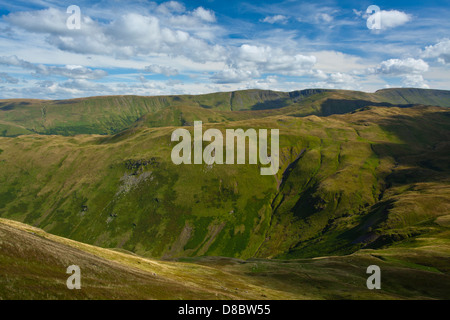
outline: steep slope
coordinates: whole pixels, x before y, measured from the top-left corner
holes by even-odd
[[[406,88],[400,89],[384,89],[377,91],[374,95],[378,100],[383,101],[389,102],[393,104],[416,104],[431,105],[445,107],[450,107],[450,91],[442,90],[423,89],[411,88]]]
[[[103,258],[98,255],[84,251],[74,243],[67,244],[61,239],[50,238],[38,229],[19,225],[4,220],[0,222],[0,270],[2,276],[0,280],[0,299],[150,299],[201,298],[208,299],[213,293],[207,290],[187,286],[180,281],[175,281],[166,277],[162,277],[155,272],[162,268],[156,263],[142,260],[142,263],[147,263],[154,271],[146,271]],[[67,267],[75,264],[81,268],[81,290],[69,290],[66,285],[66,281],[69,276],[66,272]],[[120,255],[111,251],[110,255]]]
[[[437,243],[435,238],[422,238],[420,248],[395,248],[384,250],[363,250],[350,256],[284,261],[255,259],[246,261],[234,259],[209,257],[175,262],[151,260],[127,253],[95,247],[49,234],[39,229],[10,220],[0,219],[0,299],[241,299],[436,299],[449,299],[450,280],[449,271],[450,245],[448,240]],[[375,264],[381,267],[382,273],[382,290],[370,290],[366,288],[367,266]],[[68,276],[65,272],[67,266],[74,264],[81,267],[81,290],[68,290],[65,283]]]
[[[48,234],[39,229],[5,219],[0,219],[0,269],[2,276],[0,280],[0,299],[7,299],[206,299],[301,299],[307,296],[280,291],[247,279],[238,275],[231,277],[229,273],[216,268],[204,267],[190,263],[177,263],[151,260],[127,253],[99,248]],[[66,285],[66,281],[69,276],[66,272],[67,267],[75,264],[81,268],[81,290],[69,290]]]
[[[65,135],[88,134],[114,134],[126,129],[137,126],[154,127],[188,125],[195,119],[207,122],[224,122],[249,119],[257,119],[269,116],[281,115],[304,116],[313,115],[324,116],[347,113],[364,107],[420,104],[450,107],[450,91],[411,89],[391,89],[370,93],[340,90],[308,89],[289,93],[264,90],[250,90],[199,95],[164,96],[154,97],[123,96],[96,97],[77,99],[52,101],[40,100],[0,100],[0,136],[15,136],[32,133]]]
[[[175,143],[170,143],[170,136],[175,127],[149,128],[137,127],[113,136],[82,135],[74,137],[33,135],[0,139],[0,215],[38,226],[54,234],[105,247],[118,247],[146,256],[167,258],[208,255],[243,258],[258,257],[309,257],[330,254],[347,254],[362,248],[377,248],[435,233],[443,234],[447,227],[449,190],[448,186],[450,126],[449,110],[443,108],[422,106],[409,108],[385,107],[368,107],[356,113],[323,117],[294,117],[284,115],[205,125],[223,130],[227,128],[280,128],[281,167],[276,177],[260,176],[259,166],[249,165],[173,165],[169,154]]]
[[[245,91],[217,93],[193,96],[164,96],[154,97],[120,96],[95,97],[78,99],[49,101],[43,100],[0,100],[0,133],[4,136],[14,136],[31,133],[68,135],[83,134],[113,134],[132,126],[134,122],[145,116],[148,120],[146,124],[152,126],[183,125],[178,114],[181,112],[192,116],[204,113],[209,114],[208,119],[235,120],[228,116],[234,111],[279,108],[292,103],[291,93],[257,90],[247,90]],[[295,98],[311,95],[321,90],[309,90],[299,94],[295,94]],[[255,112],[253,116],[259,117],[259,113]],[[172,116],[166,117],[171,113],[176,113]],[[215,112],[219,113],[216,117]]]
[[[450,196],[449,111],[430,107],[419,107],[404,109],[392,108],[375,108],[349,115],[310,119],[315,124],[305,130],[304,135],[313,133],[320,139],[315,147],[305,151],[284,176],[284,180],[272,205],[274,209],[272,225],[268,238],[259,251],[260,256],[305,257],[329,254],[347,254],[359,248],[377,248],[428,233],[438,233],[448,228],[443,222],[450,211]],[[314,126],[322,126],[319,132]],[[345,126],[342,122],[353,124]]]

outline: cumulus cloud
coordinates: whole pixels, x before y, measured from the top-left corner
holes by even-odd
[[[137,12],[126,12],[106,22],[101,22],[92,19],[88,16],[82,15],[81,30],[69,30],[66,26],[67,15],[65,11],[52,8],[44,10],[11,13],[3,18],[11,24],[33,33],[47,34],[47,42],[61,50],[81,54],[91,54],[112,55],[119,58],[127,58],[138,55],[157,55],[164,54],[174,56],[184,56],[196,62],[215,61],[219,60],[223,57],[225,49],[218,45],[211,45],[205,40],[210,40],[213,35],[207,31],[207,25],[216,20],[213,12],[200,7],[191,12],[180,14],[175,14],[171,12],[182,10],[179,4],[174,3],[165,5],[163,12],[165,9],[169,17],[159,17],[154,15]],[[184,30],[179,29],[180,23],[184,26]]]
[[[353,11],[356,15],[361,16],[369,21],[380,21],[380,25],[381,29],[388,29],[397,27],[406,23],[412,20],[412,16],[404,12],[396,10],[381,10],[372,14],[362,14],[360,11],[354,10]]]
[[[347,74],[339,72],[337,73],[333,73],[329,75],[327,81],[328,83],[337,84],[344,84],[354,83],[355,81],[354,77],[348,74]]]
[[[316,63],[316,57],[309,55],[304,55],[297,53],[288,53],[280,48],[274,48],[270,46],[259,46],[244,44],[232,53],[227,67],[222,71],[215,74],[212,79],[219,83],[225,83],[227,82],[234,83],[247,80],[251,78],[259,77],[264,74],[270,74],[268,73],[279,74],[289,76],[300,76],[310,71]]]
[[[178,70],[177,70],[174,68],[167,66],[153,65],[149,65],[144,68],[145,71],[147,72],[159,74],[162,74],[169,77],[170,76],[174,76],[178,75]]]
[[[33,71],[37,74],[46,76],[51,75],[62,76],[67,78],[80,79],[99,79],[105,77],[107,74],[107,72],[100,70],[92,70],[92,69],[77,65],[67,65],[63,67],[57,66],[49,66],[41,64],[34,64],[24,60],[20,59],[16,56],[0,56],[0,65],[13,66]]]
[[[202,20],[208,22],[215,22],[216,20],[216,18],[214,12],[210,10],[204,9],[203,7],[199,7],[193,11],[193,16],[196,17],[197,17]]]
[[[231,68],[225,68],[225,69],[213,75],[211,78],[215,83],[223,84],[228,83],[239,83],[250,80],[250,79],[259,77],[262,75],[256,70],[246,70]]]
[[[422,75],[412,74],[414,75],[407,75],[404,77],[402,82],[403,86],[407,87],[422,88],[426,89],[430,88],[428,84],[427,85]]]
[[[400,82],[405,86],[428,87],[424,78],[434,77],[435,67],[428,74],[430,59],[450,64],[450,40],[446,39],[427,47],[414,59],[392,59],[383,61],[371,68],[373,55],[361,54],[350,55],[334,51],[336,44],[347,37],[347,33],[324,36],[311,31],[358,23],[345,19],[342,9],[309,3],[283,7],[269,6],[274,10],[258,21],[238,21],[231,19],[218,19],[215,12],[204,7],[188,7],[177,1],[158,3],[146,1],[132,1],[125,6],[101,2],[98,6],[82,9],[81,30],[69,30],[66,26],[67,12],[63,9],[36,10],[29,6],[29,11],[12,11],[1,18],[0,31],[5,33],[3,40],[6,49],[0,59],[0,65],[12,67],[0,69],[0,81],[3,96],[68,97],[104,94],[155,94],[204,93],[214,91],[228,91],[247,88],[263,88],[285,90],[312,87],[373,90],[392,80],[397,87]],[[383,57],[390,53],[402,56],[413,51],[410,46],[398,47],[409,41],[412,30],[405,34],[391,34],[377,50],[383,51]],[[383,29],[393,28],[411,21],[413,17],[405,12],[384,9],[378,13]],[[296,21],[302,21],[305,30],[286,26],[280,29],[280,25]],[[100,66],[106,70],[114,69],[114,76],[101,81],[88,81],[104,78],[108,73],[91,66]],[[17,67],[28,71],[26,76],[15,79]],[[353,10],[360,20],[370,18],[365,12]],[[183,83],[173,77],[181,73],[186,76]],[[160,79],[148,73],[164,75],[170,79]],[[359,52],[350,46],[347,52]],[[246,38],[251,34],[257,34],[252,39]],[[440,72],[439,77],[445,78],[445,74]],[[32,49],[25,52],[23,47]],[[20,85],[1,85],[19,83]]]
[[[423,50],[422,55],[423,58],[437,58],[438,61],[444,64],[446,64],[450,63],[450,39],[444,39],[436,44],[428,46]]]
[[[239,66],[246,67],[246,66],[255,67],[263,72],[276,72],[285,75],[296,75],[312,68],[316,62],[316,58],[313,56],[308,56],[300,54],[295,54],[287,53],[280,48],[273,48],[269,46],[257,46],[245,44],[239,48],[236,64]]]
[[[67,14],[65,12],[52,8],[36,11],[21,11],[9,14],[3,17],[4,20],[16,26],[18,26],[26,30],[30,30],[36,33],[47,33],[68,34],[69,31],[66,25]]]
[[[278,78],[275,76],[268,76],[268,77],[261,79],[254,79],[246,82],[240,85],[237,89],[239,90],[254,89],[254,88],[266,90],[279,90],[277,86],[278,84]]]
[[[162,14],[181,13],[185,11],[186,10],[184,5],[182,3],[175,1],[169,1],[161,4],[157,7],[156,11],[162,13]]]
[[[276,15],[272,16],[268,16],[261,20],[259,21],[271,24],[280,23],[284,24],[287,23],[288,19],[290,19],[286,16],[282,15]]]
[[[381,74],[394,76],[414,74],[421,74],[429,70],[429,65],[421,59],[406,58],[408,59],[391,59],[384,61],[376,67],[367,69],[369,74]]]
[[[211,24],[217,21],[214,12],[201,7],[188,12],[180,2],[170,1],[157,6],[156,10],[160,16],[143,12],[125,12],[105,21],[94,20],[84,14],[80,30],[68,30],[65,25],[66,13],[55,9],[11,13],[5,18],[9,23],[30,32],[44,34],[48,42],[61,50],[73,53],[106,55],[118,58],[128,58],[140,55],[148,57],[166,57],[170,59],[177,57],[202,64],[213,63],[226,65],[222,70],[214,73],[211,78],[215,83],[238,83],[248,81],[272,74],[278,74],[290,76],[300,76],[311,70],[317,60],[314,56],[301,54],[290,50],[289,52],[277,47],[244,44],[239,47],[228,47],[216,44],[212,41],[214,28]],[[59,75],[74,79],[97,79],[105,76],[104,71],[72,66],[59,67],[33,64],[16,58],[9,64],[32,70],[39,75]],[[158,64],[149,64],[143,71],[171,76],[177,75],[179,71],[171,66]],[[279,22],[286,20],[286,16],[274,16],[266,21]]]
[[[412,19],[412,16],[403,12],[395,10],[393,10],[387,11],[383,10],[379,13],[381,16],[381,28],[384,29],[393,28],[404,24],[408,22]]]
[[[315,69],[310,72],[310,76],[320,81],[311,83],[310,82],[310,87],[318,88],[341,89],[349,89],[354,90],[359,88],[358,79],[353,75],[348,73],[340,72],[335,72],[327,73],[319,69]]]
[[[394,77],[401,77],[403,86],[408,87],[429,88],[424,79],[422,74],[429,70],[429,65],[421,59],[406,58],[408,59],[390,59],[382,62],[382,63],[375,67],[367,69],[365,73],[369,74],[382,75]]]

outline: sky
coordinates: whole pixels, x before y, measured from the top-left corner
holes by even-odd
[[[450,90],[450,0],[421,1],[336,0],[318,1],[240,1],[236,0],[156,1],[48,1],[44,0],[22,1],[0,0],[0,99],[19,98],[59,99],[106,95],[146,95],[197,94],[248,89],[263,89],[290,91],[312,88],[326,88],[358,90],[369,92],[392,87],[412,87]]]

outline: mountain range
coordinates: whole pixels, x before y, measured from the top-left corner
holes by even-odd
[[[13,233],[35,250],[46,251],[46,246],[37,249],[19,222],[32,226],[58,243],[65,239],[80,246],[96,246],[96,255],[108,248],[130,257],[137,255],[143,259],[169,265],[206,267],[223,272],[222,258],[229,273],[242,275],[244,282],[262,278],[258,266],[262,264],[272,290],[281,290],[290,298],[301,298],[300,293],[288,285],[282,275],[291,274],[301,286],[313,282],[297,274],[300,268],[318,269],[317,283],[326,283],[324,269],[329,268],[336,277],[350,265],[364,265],[366,261],[376,260],[397,275],[395,268],[405,268],[405,277],[392,282],[391,297],[449,297],[450,291],[440,286],[430,289],[405,288],[406,275],[414,275],[418,283],[425,284],[425,275],[437,283],[450,283],[450,91],[412,89],[386,89],[371,93],[341,90],[313,89],[285,93],[265,90],[253,90],[197,95],[145,97],[135,96],[111,96],[64,100],[0,100],[0,215],[5,226],[1,234]],[[180,127],[193,131],[194,120],[202,120],[204,129],[215,128],[224,131],[229,128],[280,129],[280,169],[275,176],[260,176],[259,165],[174,165],[171,161],[171,132]],[[213,293],[234,298],[255,298],[254,289],[245,289],[248,294]],[[331,285],[330,290],[314,296],[347,298],[334,292]],[[3,257],[14,257],[14,252],[2,245]],[[253,263],[257,265],[254,276],[249,276]],[[274,292],[262,294],[273,297]]]

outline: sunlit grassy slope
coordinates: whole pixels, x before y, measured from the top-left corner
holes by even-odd
[[[221,122],[250,119],[282,114],[299,116],[312,115],[325,115],[346,113],[370,105],[397,105],[420,104],[446,107],[450,107],[450,91],[414,89],[386,89],[373,93],[339,90],[309,89],[289,93],[264,90],[251,90],[191,96],[193,95],[148,97],[134,96],[107,96],[55,101],[22,99],[0,100],[0,136],[13,136],[32,133],[69,135],[82,134],[113,134],[137,125],[142,125],[155,127],[189,125],[195,120],[202,120],[206,122]]]
[[[449,269],[450,248],[449,241],[443,238],[427,237],[418,239],[420,246],[415,248],[401,246],[383,250],[365,250],[345,257],[325,257],[318,259],[286,260],[273,260],[253,259],[245,261],[236,259],[207,257],[174,262],[152,260],[127,253],[92,246],[46,233],[39,229],[5,219],[0,219],[0,299],[259,299],[448,299],[450,282]],[[368,290],[366,286],[366,268],[373,263],[381,267],[381,290]],[[66,268],[73,263],[81,267],[81,290],[69,290],[66,286]]]
[[[81,135],[70,137],[61,136],[27,135],[14,138],[0,138],[0,215],[40,227],[49,232],[80,241],[105,247],[122,248],[148,257],[167,258],[190,256],[224,256],[240,258],[261,257],[297,258],[336,254],[349,254],[361,248],[379,248],[427,234],[440,233],[448,229],[449,201],[449,112],[446,108],[418,106],[409,108],[385,107],[370,107],[354,113],[324,117],[297,117],[282,115],[217,124],[206,124],[203,128],[280,128],[280,170],[276,176],[261,176],[257,165],[174,165],[169,155],[173,146],[170,136],[175,127],[148,128],[140,126],[113,136]]]
[[[95,260],[102,268],[92,269],[91,296],[81,292],[76,298],[107,297],[109,279],[131,277],[131,288],[120,285],[116,298],[257,298],[261,297],[310,298],[378,297],[377,293],[356,290],[353,284],[360,286],[368,263],[383,264],[396,277],[387,293],[389,297],[448,297],[448,269],[448,245],[450,222],[450,100],[448,91],[409,89],[390,89],[371,93],[336,90],[307,90],[288,93],[255,90],[195,96],[139,97],[132,96],[100,97],[59,101],[11,100],[0,102],[0,189],[0,216],[41,228],[50,234],[72,239],[53,238],[56,254],[39,238],[22,232],[26,226],[3,227],[1,265],[10,276],[4,278],[5,297],[26,297],[25,291],[14,292],[13,287],[48,284],[52,289],[47,297],[73,297],[58,291],[65,275],[52,254],[62,255],[64,264],[70,261],[62,245],[74,246],[82,251],[72,252],[86,265]],[[171,133],[180,126],[192,131],[194,120],[202,120],[206,128],[280,129],[280,168],[276,176],[260,176],[260,165],[173,165],[170,155],[175,144],[170,141]],[[131,270],[110,263],[123,255],[100,247],[120,250],[153,259],[187,259],[194,264],[185,264],[152,261],[151,266],[172,266],[177,275],[170,274],[145,292],[150,277],[139,272],[162,273],[151,269]],[[224,279],[232,274],[244,277],[241,284],[251,283],[260,287],[238,293],[225,290],[200,290],[187,279],[184,268],[199,268],[200,275],[192,283],[207,281],[200,266],[207,264]],[[34,270],[40,275],[22,282],[21,276]],[[8,238],[16,240],[29,250],[20,251]],[[57,274],[58,283],[46,274]],[[290,262],[272,261],[267,258],[283,259]],[[220,255],[231,259],[208,258]],[[28,251],[35,260],[27,261]],[[311,259],[331,255],[340,257]],[[86,256],[85,251],[98,256]]]

